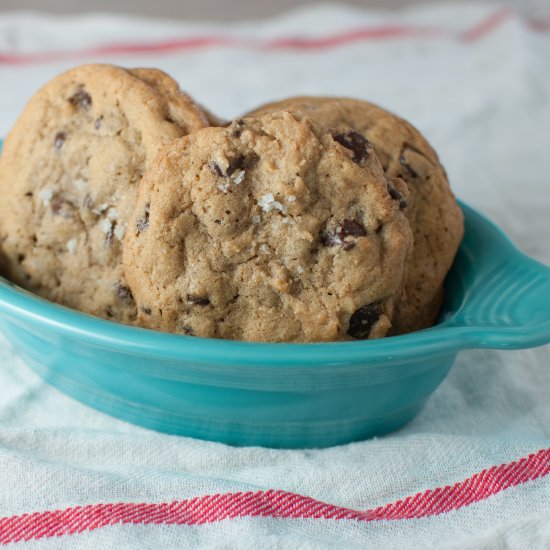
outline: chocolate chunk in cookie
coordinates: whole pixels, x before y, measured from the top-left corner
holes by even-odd
[[[321,237],[321,241],[323,245],[328,247],[333,246],[339,246],[346,250],[351,250],[355,245],[355,238],[367,236],[367,231],[362,223],[354,220],[347,219],[338,223],[335,229],[332,231],[324,233]]]
[[[70,103],[74,106],[82,109],[87,110],[91,107],[92,103],[92,99],[90,95],[82,88],[84,87],[79,87],[78,91],[77,91],[72,95],[68,98],[69,104]]]
[[[333,139],[346,148],[353,152],[353,160],[359,164],[360,164],[366,161],[368,157],[370,144],[368,140],[363,136],[365,135],[353,130],[349,129],[344,131],[340,131],[333,133]]]
[[[211,303],[209,298],[192,294],[187,294],[187,301],[188,303],[200,306],[207,306]]]
[[[375,323],[380,319],[381,311],[379,304],[368,304],[356,310],[350,318],[348,332],[351,337],[357,339],[364,339],[368,338]]]
[[[404,197],[403,193],[396,188],[394,183],[391,178],[387,178],[386,183],[387,183],[388,191],[392,199],[398,202],[401,209],[406,209],[408,205],[407,201]]]

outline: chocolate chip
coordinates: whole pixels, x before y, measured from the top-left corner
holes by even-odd
[[[241,170],[244,168],[245,162],[245,158],[242,154],[240,156],[230,161],[229,165],[227,169],[227,176],[231,176],[236,170]]]
[[[322,245],[326,247],[339,246],[343,244],[342,241],[337,232],[328,232],[321,235],[321,241]]]
[[[208,166],[212,173],[218,177],[222,178],[229,177],[238,170],[249,169],[253,168],[259,162],[259,157],[256,153],[252,153],[247,156],[241,155],[230,161],[226,171],[225,172],[219,164],[214,160],[209,161]]]
[[[325,247],[340,246],[346,251],[348,251],[355,247],[355,242],[348,237],[361,237],[367,235],[367,230],[361,223],[354,220],[346,219],[341,221],[340,221],[334,231],[324,233],[321,237],[321,242]]]
[[[187,294],[187,301],[192,304],[202,306],[207,306],[211,303],[209,298],[196,295],[192,294]]]
[[[223,172],[220,166],[214,161],[209,161],[208,166],[212,173],[218,177],[224,177],[224,176]]]
[[[66,139],[66,134],[63,132],[59,132],[55,135],[54,142],[55,148],[59,150],[63,145]]]
[[[33,192],[28,192],[23,196],[27,197],[31,197],[33,196]]]
[[[94,125],[95,129],[98,130],[100,129],[102,123],[103,117],[103,115],[102,115],[96,119]]]
[[[360,133],[353,130],[350,130],[345,133],[341,132],[333,134],[333,139],[341,145],[353,152],[353,159],[357,164],[361,164],[368,159],[370,142]]]
[[[109,305],[106,310],[106,313],[107,317],[112,318],[114,317],[114,314],[112,309]]]
[[[344,237],[349,236],[359,237],[360,236],[366,236],[367,232],[364,226],[358,222],[354,220],[344,219],[340,224],[341,230]]]
[[[146,315],[150,315],[152,314],[152,310],[150,308],[141,306],[143,307],[140,307],[140,311]]]
[[[147,203],[144,208],[144,212],[142,217],[138,218],[136,222],[136,227],[138,234],[144,231],[148,228],[149,224],[149,215],[150,203]]]
[[[117,297],[121,300],[126,302],[130,302],[133,301],[133,296],[131,290],[126,286],[119,282],[118,281],[115,285],[115,290]]]
[[[232,130],[231,134],[233,138],[234,137],[238,138],[241,136],[242,132],[242,128],[244,125],[244,121],[241,119],[237,119],[239,120],[235,120],[231,125],[232,126]]]
[[[92,98],[85,90],[81,88],[74,94],[67,99],[73,106],[82,108],[86,110],[91,106],[92,102]]]
[[[185,335],[192,336],[196,336],[196,335],[192,327],[188,325],[183,325],[181,328],[181,332]]]
[[[378,304],[368,304],[355,311],[350,318],[348,331],[347,332],[350,336],[356,339],[367,339],[373,326],[379,319],[381,314],[380,305]]]
[[[398,201],[400,209],[405,209],[408,205],[408,204],[401,192],[396,188],[391,180],[387,179],[386,181],[389,194],[392,199]]]

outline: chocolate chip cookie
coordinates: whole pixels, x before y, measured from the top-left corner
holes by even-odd
[[[138,325],[187,335],[255,341],[329,341],[382,337],[390,328],[395,299],[401,294],[413,237],[405,214],[409,193],[403,180],[387,178],[367,138],[345,126],[327,131],[301,115],[281,112],[235,121],[226,128],[207,128],[180,139],[164,148],[141,182],[135,209],[125,240],[124,261],[127,279],[138,306]]]
[[[246,116],[260,116],[266,113],[284,109],[303,113],[322,126],[329,128],[345,125],[359,132],[371,142],[387,176],[401,178],[407,182],[410,192],[406,214],[409,219],[414,239],[413,257],[408,269],[404,296],[397,301],[391,334],[397,334],[423,329],[436,323],[443,301],[443,281],[450,268],[463,235],[463,216],[450,189],[447,177],[436,153],[419,132],[406,121],[366,101],[351,99],[323,97],[296,97],[262,106]]]
[[[109,65],[88,65],[75,68],[51,81],[33,97],[5,142],[0,161],[0,235],[8,277],[18,284],[42,296],[73,308],[99,316],[131,323],[136,318],[136,307],[122,269],[122,243],[140,179],[160,148],[171,141],[209,124],[205,114],[178,86],[169,76],[155,69],[126,70]]]

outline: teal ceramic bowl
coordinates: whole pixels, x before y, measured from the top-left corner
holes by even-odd
[[[370,341],[306,344],[246,343],[167,334],[126,326],[85,315],[41,299],[0,278],[0,329],[27,363],[49,383],[83,403],[118,418],[159,431],[240,445],[255,445],[283,448],[325,447],[367,438],[392,431],[412,420],[449,371],[459,351],[471,348],[517,349],[550,343],[550,269],[520,253],[496,226],[464,204],[466,233],[453,267],[446,281],[446,301],[439,325],[411,334]]]

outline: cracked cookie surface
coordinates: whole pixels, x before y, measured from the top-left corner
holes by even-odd
[[[239,119],[226,128],[207,128],[176,141],[164,148],[141,182],[134,213],[125,239],[124,260],[126,275],[139,309],[137,323],[145,327],[196,336],[256,341],[327,341],[383,337],[390,327],[395,299],[402,290],[405,266],[409,258],[412,239],[409,224],[404,214],[408,192],[403,180],[386,178],[368,140],[347,128],[335,128],[331,133],[301,116],[280,111],[257,119]]]
[[[122,269],[122,243],[141,177],[162,146],[194,130],[208,126],[208,120],[203,112],[168,75],[155,69],[124,69],[107,65],[84,65],[62,74],[43,87],[30,101],[5,143],[0,159],[0,238],[7,277],[21,286],[51,300],[97,316],[131,323],[136,317],[136,307]]]
[[[245,116],[258,116],[283,109],[303,113],[322,126],[329,128],[345,125],[361,133],[371,142],[387,176],[404,179],[407,183],[410,193],[406,215],[410,222],[414,239],[413,256],[408,269],[404,296],[397,301],[391,334],[399,334],[422,329],[431,326],[437,321],[444,297],[443,281],[451,266],[463,235],[463,215],[449,186],[448,179],[435,151],[417,130],[406,121],[381,108],[362,100],[326,97],[297,97],[264,105]]]

